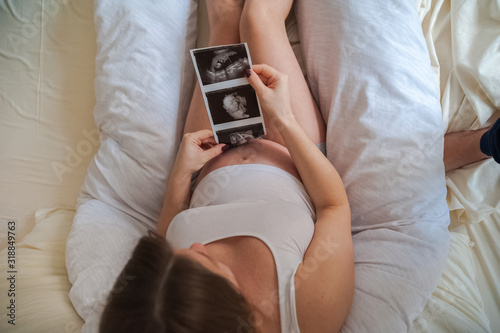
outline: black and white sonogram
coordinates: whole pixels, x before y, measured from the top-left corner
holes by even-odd
[[[246,43],[189,50],[196,70],[199,83],[216,141],[220,143],[225,143],[231,146],[237,146],[266,134],[264,120],[256,93],[244,75],[244,70],[252,66],[250,54]]]
[[[249,57],[246,48],[244,44],[239,44],[237,45],[231,45],[206,49],[196,50],[193,52],[196,62],[201,80],[203,85],[207,85],[244,77],[243,72],[245,68],[250,67],[249,62]]]
[[[261,122],[256,124],[229,129],[225,130],[217,131],[217,135],[220,143],[225,143],[231,146],[238,146],[246,143],[253,139],[259,138],[264,135],[264,129]]]
[[[260,112],[255,91],[250,85],[244,85],[206,93],[207,98],[212,119],[214,125],[245,119],[256,117],[260,117]]]

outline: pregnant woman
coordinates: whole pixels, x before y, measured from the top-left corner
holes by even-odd
[[[208,1],[211,46],[247,42],[255,63],[263,63],[244,73],[260,98],[268,133],[266,137],[228,151],[225,145],[215,143],[199,85],[195,91],[185,125],[185,133],[167,187],[164,205],[157,227],[158,235],[142,238],[122,273],[132,277],[125,288],[111,297],[101,319],[101,332],[300,332],[337,332],[348,315],[354,292],[354,264],[350,225],[350,209],[345,190],[339,175],[317,145],[325,142],[325,125],[312,97],[287,38],[284,22],[292,6],[292,0],[268,1]],[[200,169],[195,189],[191,194],[192,175]]]
[[[212,45],[247,42],[254,62],[260,64],[246,74],[260,99],[268,131],[267,137],[227,151],[221,144],[206,150],[199,148],[214,143],[200,90],[196,88],[185,126],[185,133],[169,183],[162,213],[157,225],[158,236],[142,238],[123,272],[127,284],[117,283],[102,318],[101,331],[202,332],[409,332],[437,285],[446,262],[449,242],[449,220],[443,159],[443,126],[437,87],[414,1],[386,0],[296,1],[296,13],[309,83],[322,115],[318,111],[287,39],[284,22],[292,4],[291,0],[208,1]],[[192,197],[191,174],[201,168]],[[326,140],[328,161],[317,147]]]

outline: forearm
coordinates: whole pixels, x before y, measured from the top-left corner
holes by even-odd
[[[163,206],[157,226],[156,232],[165,238],[166,233],[172,219],[179,213],[188,208],[191,197],[191,192],[190,188],[191,182],[191,174],[187,174],[182,170],[175,166],[168,180]]]
[[[333,166],[310,139],[296,120],[291,109],[288,87],[288,77],[266,64],[255,65],[253,69],[245,69],[245,75],[250,83],[257,93],[264,111],[275,124],[290,154],[302,180],[316,208],[316,211],[341,206],[348,206],[348,201],[343,183],[339,175]]]
[[[185,133],[181,142],[174,165],[168,181],[164,200],[164,204],[157,225],[157,233],[164,237],[173,218],[178,214],[189,207],[189,203],[191,198],[191,179],[192,175],[196,170],[200,170],[208,161],[222,153],[228,145],[222,144],[216,144],[212,130],[208,129],[204,129],[193,133]],[[208,145],[213,147],[204,149],[202,145]]]
[[[317,210],[324,207],[347,205],[348,201],[344,185],[338,173],[334,167],[310,139],[299,124],[294,118],[281,121],[279,128],[280,133],[290,153],[301,178]]]
[[[488,158],[488,156],[482,153],[480,149],[480,142],[482,135],[489,129],[480,129],[482,130],[457,132],[448,134],[445,135],[444,142],[444,163],[446,172],[454,170],[466,165]]]

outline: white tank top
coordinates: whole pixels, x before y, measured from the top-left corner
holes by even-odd
[[[252,236],[258,238],[268,246],[273,255],[277,271],[279,288],[281,332],[294,333],[299,331],[295,303],[295,292],[294,277],[299,264],[303,261],[304,256],[314,234],[315,215],[313,205],[302,183],[292,175],[285,171],[276,167],[259,164],[244,164],[223,167],[210,172],[198,185],[193,194],[189,209],[182,212],[173,219],[167,231],[167,239],[174,248],[187,248],[197,242],[205,244],[218,240],[235,236]]]

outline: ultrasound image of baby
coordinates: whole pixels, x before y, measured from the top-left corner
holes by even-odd
[[[227,95],[223,97],[223,107],[230,116],[234,119],[244,119],[250,116],[246,113],[247,109],[246,107],[247,105],[246,97],[240,96],[236,93],[232,93]]]
[[[241,145],[248,142],[253,139],[255,139],[254,135],[252,130],[246,130],[248,131],[235,132],[230,134],[229,136],[231,144],[236,146]]]
[[[228,49],[224,49],[220,50],[214,50],[214,56],[209,67],[206,70],[206,75],[208,83],[215,83],[237,78],[243,76],[243,70],[249,66],[249,62],[247,57],[241,57],[236,51]]]

